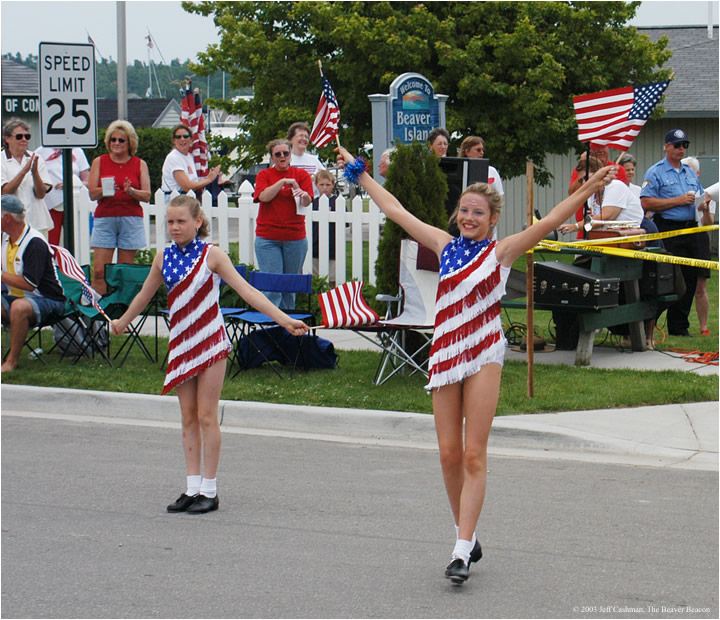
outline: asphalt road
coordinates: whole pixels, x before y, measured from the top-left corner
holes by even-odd
[[[454,531],[442,484],[437,454],[431,450],[356,445],[225,432],[219,479],[220,511],[206,515],[168,515],[164,508],[184,490],[184,467],[178,429],[26,418],[2,415],[2,617],[228,618],[232,617],[323,618],[387,617],[410,618],[577,618],[718,617],[718,473],[576,462],[495,457],[490,460],[489,492],[478,531],[485,555],[461,589],[442,577],[454,542]]]

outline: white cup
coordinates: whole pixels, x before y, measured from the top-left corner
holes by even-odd
[[[114,196],[115,192],[115,177],[106,177],[101,179],[101,183],[102,187],[103,197],[107,197]]]

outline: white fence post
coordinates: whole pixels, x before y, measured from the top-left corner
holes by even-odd
[[[328,197],[321,197],[318,211],[313,211],[306,218],[306,229],[308,237],[308,252],[304,266],[305,273],[312,273],[313,222],[318,222],[319,262],[319,272],[321,276],[329,276],[329,249],[334,243],[336,256],[334,278],[338,286],[346,281],[346,259],[347,243],[351,245],[352,279],[363,279],[365,272],[369,283],[375,284],[375,264],[377,260],[377,246],[385,216],[373,202],[369,202],[369,212],[365,214],[363,200],[359,195],[351,202],[349,211],[345,198],[339,195],[336,200],[336,211],[330,211]],[[203,209],[210,222],[211,234],[210,239],[226,252],[230,250],[231,242],[238,240],[238,262],[256,266],[254,251],[255,227],[259,205],[253,202],[254,187],[246,180],[240,187],[237,207],[228,206],[228,197],[223,191],[218,195],[218,207],[212,207],[212,198],[209,192],[204,192],[202,199]],[[176,196],[175,191],[167,198],[162,190],[157,190],[151,203],[143,203],[143,220],[146,236],[146,248],[161,251],[169,242],[166,227],[166,201]],[[83,265],[90,264],[91,258],[89,217],[93,214],[97,203],[90,199],[87,188],[83,187],[77,191],[75,198],[75,252],[78,262]],[[369,242],[368,264],[364,266],[363,253],[363,239]],[[329,225],[332,221],[335,225],[335,238],[330,238]]]

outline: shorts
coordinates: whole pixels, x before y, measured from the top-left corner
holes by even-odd
[[[63,315],[65,310],[65,301],[55,300],[42,296],[28,296],[21,298],[4,293],[2,295],[2,308],[9,314],[11,305],[15,300],[22,299],[26,299],[32,307],[36,323],[38,325],[55,316],[60,319]]]
[[[133,250],[144,249],[147,245],[142,217],[126,216],[108,217],[95,218],[91,238],[91,247],[98,248]]]
[[[697,253],[697,258],[704,260],[712,260],[710,245],[710,239],[708,233],[704,232],[700,233],[696,233],[698,250]],[[699,267],[697,269],[698,277],[710,278],[710,269]]]

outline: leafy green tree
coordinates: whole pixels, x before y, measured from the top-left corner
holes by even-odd
[[[421,220],[442,229],[447,229],[447,218],[445,203],[448,190],[446,177],[439,167],[438,159],[423,143],[415,142],[409,145],[397,144],[385,183],[385,188],[398,198],[402,205]],[[378,259],[376,265],[377,288],[381,291],[394,293],[398,288],[398,277],[400,242],[410,236],[394,222],[387,220],[378,247]]]
[[[571,96],[668,78],[670,69],[658,69],[670,58],[666,38],[654,43],[626,23],[635,15],[639,2],[373,2],[182,2],[185,10],[214,18],[221,40],[208,48],[190,68],[202,76],[226,70],[233,88],[253,87],[255,97],[250,101],[212,101],[212,105],[245,117],[240,127],[249,137],[241,146],[240,163],[246,166],[262,159],[266,142],[283,134],[293,121],[313,121],[320,89],[317,61],[321,61],[340,102],[343,144],[355,151],[371,139],[371,109],[367,95],[388,91],[389,84],[400,74],[412,70],[427,76],[438,93],[447,94],[447,128],[463,137],[475,133],[484,137],[488,155],[506,178],[523,174],[528,159],[535,164],[537,182],[548,183],[551,177],[545,167],[545,153],[564,153],[578,144]],[[320,154],[328,158],[332,155],[330,146]]]

